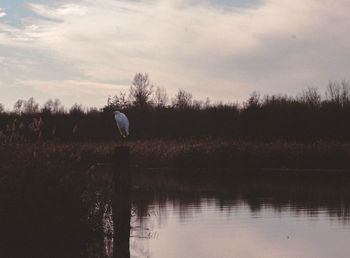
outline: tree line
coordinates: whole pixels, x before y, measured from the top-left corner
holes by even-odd
[[[334,82],[329,83],[323,97],[316,88],[309,87],[296,96],[278,95],[267,95],[263,96],[256,92],[252,93],[248,100],[241,104],[211,103],[209,99],[202,101],[195,100],[190,92],[180,89],[175,96],[170,100],[164,88],[154,86],[147,74],[138,73],[134,76],[129,92],[120,92],[113,96],[108,97],[106,105],[102,109],[86,108],[78,104],[73,105],[69,110],[65,109],[60,100],[56,99],[47,101],[41,108],[32,97],[27,100],[19,100],[15,103],[12,111],[5,112],[0,104],[0,142],[5,143],[33,141],[108,141],[119,138],[112,112],[119,110],[127,114],[131,125],[130,130],[131,138],[168,138],[191,137],[213,137],[232,138],[257,141],[278,140],[303,141],[332,140],[350,140],[350,85],[348,81]]]

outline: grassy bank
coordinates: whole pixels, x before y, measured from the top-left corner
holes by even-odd
[[[130,148],[132,157],[132,166],[136,168],[150,168],[155,169],[164,167],[201,169],[244,168],[295,168],[350,169],[350,143],[326,142],[318,142],[310,144],[283,142],[257,143],[209,138],[204,139],[193,139],[163,140],[159,139],[130,141],[126,143]],[[70,144],[56,143],[0,145],[0,152],[1,161],[0,166],[1,170],[26,168],[45,169],[71,169],[84,170],[97,163],[105,163],[112,162],[113,149],[122,143],[108,142],[98,143],[74,143]]]

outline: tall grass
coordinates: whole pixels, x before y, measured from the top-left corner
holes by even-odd
[[[190,168],[202,170],[206,168],[273,168],[350,168],[350,144],[344,143],[320,141],[308,144],[277,141],[268,143],[260,143],[213,138],[204,138],[202,139],[190,139],[168,140],[161,139],[139,140],[132,140],[125,143],[111,142],[87,143],[73,143],[69,144],[61,143],[26,143],[6,145],[0,145],[0,169],[27,168],[33,168],[40,167],[52,169],[59,167],[73,168],[85,170],[97,163],[109,163],[113,161],[112,153],[115,146],[121,144],[130,146],[133,167],[148,168],[167,167]]]

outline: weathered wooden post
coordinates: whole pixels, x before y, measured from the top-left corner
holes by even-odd
[[[114,226],[113,245],[113,258],[130,258],[129,242],[130,234],[131,201],[131,184],[130,161],[130,154],[129,147],[125,146],[120,146],[115,148],[114,157],[114,173],[113,177],[114,185],[112,205],[113,219]]]

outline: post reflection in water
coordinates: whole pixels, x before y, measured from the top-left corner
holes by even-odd
[[[113,205],[113,223],[114,227],[113,242],[113,258],[130,258],[130,246],[129,248],[130,231],[131,206],[130,198],[126,197],[125,200],[121,200],[117,201],[117,206]]]

